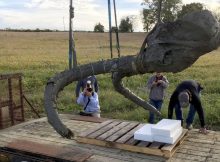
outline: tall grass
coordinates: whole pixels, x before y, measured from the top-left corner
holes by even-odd
[[[44,114],[43,103],[43,95],[45,86],[48,79],[58,73],[68,68],[68,33],[36,33],[32,32],[28,33],[4,32],[0,32],[0,73],[9,73],[22,72],[24,75],[23,81],[25,93],[27,97],[37,109],[40,113]],[[175,74],[171,73],[165,73],[170,83],[162,109],[162,116],[167,118],[167,109],[170,96],[177,85],[180,82],[187,79],[193,79],[198,81],[204,86],[204,90],[202,93],[202,103],[205,110],[206,123],[213,129],[219,129],[220,121],[220,55],[220,49],[215,51],[202,57],[191,67],[181,72]],[[131,120],[135,120],[143,122],[147,122],[148,118],[148,112],[126,99],[115,91],[111,82],[111,75],[109,74],[97,76],[100,88],[99,97],[101,108],[101,113],[103,117],[124,119]],[[78,63],[79,65],[110,58],[108,40],[108,33],[75,33],[76,47]],[[123,56],[137,54],[145,37],[144,33],[124,33],[120,35],[121,52]],[[81,110],[80,106],[75,104],[76,99],[74,91],[76,83],[73,83],[68,86],[59,94],[58,105],[60,112],[75,112]],[[147,79],[153,74],[143,74],[124,79],[124,84],[141,97],[146,100],[148,100],[148,93],[145,87]],[[197,125],[200,123],[196,115],[195,124]],[[114,49],[114,57],[117,57],[116,49]],[[33,117],[29,112],[27,117]],[[26,112],[30,111],[26,106]],[[184,113],[186,117],[187,110]]]

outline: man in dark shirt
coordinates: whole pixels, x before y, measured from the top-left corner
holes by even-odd
[[[175,107],[176,118],[177,120],[181,120],[183,126],[183,119],[182,108],[187,107],[190,105],[190,109],[186,120],[187,127],[189,130],[193,122],[195,114],[195,112],[197,112],[199,117],[200,123],[201,125],[200,132],[206,134],[207,132],[205,125],[204,112],[201,104],[200,97],[200,93],[203,88],[200,85],[200,84],[193,80],[188,80],[181,82],[177,87],[171,97],[168,109],[168,118],[171,119],[172,119],[173,114],[173,110]]]
[[[79,81],[78,81],[75,92],[76,96],[76,98],[78,98],[80,93],[83,91],[86,86],[86,85],[88,82],[89,80],[89,84],[91,84],[94,91],[97,93],[99,88],[98,85],[98,83],[96,78],[93,74],[93,76],[89,76]]]

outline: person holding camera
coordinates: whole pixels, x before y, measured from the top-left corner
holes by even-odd
[[[162,106],[165,94],[165,89],[168,87],[169,83],[166,77],[161,74],[163,73],[155,72],[157,73],[150,77],[147,83],[147,87],[150,91],[149,96],[149,103],[153,106],[159,111],[160,111]],[[154,113],[150,112],[149,115],[149,123],[153,124],[154,122]]]
[[[91,116],[100,118],[100,107],[98,98],[98,94],[97,93],[93,91],[93,88],[91,84],[91,81],[87,81],[86,87],[84,88],[83,92],[80,93],[78,98],[77,101],[78,104],[83,106],[84,110],[85,111],[80,112],[80,115],[87,116]]]
[[[92,87],[97,94],[99,89],[99,88],[97,79],[95,75],[91,75],[93,76],[89,76],[83,79],[78,81],[76,86],[75,93],[76,98],[78,98],[81,91],[83,91],[86,86],[86,85],[88,81],[92,82],[90,83],[92,86]]]

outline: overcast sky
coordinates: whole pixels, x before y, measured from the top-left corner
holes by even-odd
[[[69,5],[69,0],[0,0],[0,29],[8,28],[8,27],[12,28],[37,29],[35,28],[46,29],[57,29],[62,30],[64,29],[68,30],[68,21],[69,15],[68,11]],[[73,21],[74,26],[74,30],[93,30],[95,24],[99,22],[104,25],[106,30],[108,29],[108,9],[107,0],[73,0],[73,5],[75,9],[75,17]],[[137,18],[135,31],[142,31],[141,14],[142,7],[141,4],[144,0],[116,0],[118,18],[118,22],[120,22],[120,19],[129,15],[135,15]],[[206,5],[210,8],[216,8],[220,6],[220,0],[181,0],[185,3],[198,2],[202,3]],[[114,27],[114,20],[113,22],[112,22]]]

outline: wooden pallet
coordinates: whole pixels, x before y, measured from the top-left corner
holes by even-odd
[[[168,144],[157,142],[148,142],[136,140],[134,138],[134,132],[140,128],[144,125],[143,123],[114,120],[107,120],[96,127],[81,133],[78,137],[77,135],[77,141],[82,143],[91,144],[108,147],[115,148],[117,148],[134,152],[138,152],[142,153],[155,155],[167,157],[168,158],[172,156],[176,150],[178,145],[182,143],[186,136],[187,132],[188,131],[184,129],[182,134],[174,144]]]

